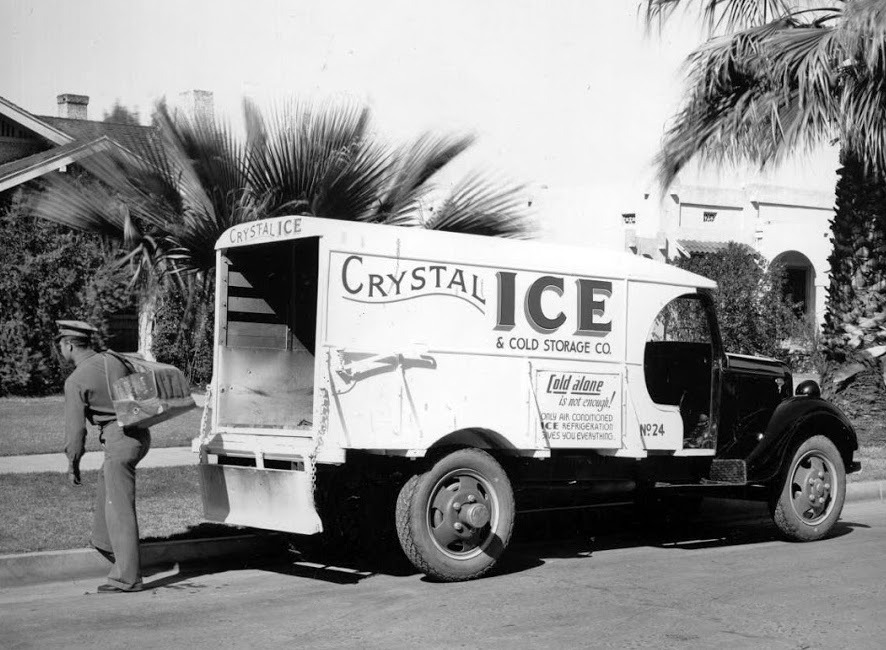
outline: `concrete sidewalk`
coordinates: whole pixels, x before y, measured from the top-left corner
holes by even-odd
[[[67,471],[68,463],[66,456],[62,453],[0,457],[0,474],[17,473],[52,472],[59,472],[63,473]],[[138,465],[139,469],[154,467],[162,467],[198,464],[199,454],[192,452],[190,447],[175,447],[173,448],[152,448],[147,455]],[[92,451],[85,454],[81,461],[81,471],[95,470],[100,469],[104,456],[101,451]]]

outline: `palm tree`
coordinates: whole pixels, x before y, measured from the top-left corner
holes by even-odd
[[[521,186],[498,182],[480,174],[470,174],[447,194],[434,184],[436,175],[473,144],[474,137],[424,134],[405,146],[393,147],[372,131],[370,109],[356,102],[290,102],[266,115],[248,100],[244,104],[246,139],[237,138],[228,124],[213,120],[193,120],[159,103],[155,115],[156,135],[136,151],[95,154],[81,165],[103,185],[99,188],[62,175],[51,176],[33,206],[38,216],[79,229],[114,236],[121,244],[120,263],[131,265],[133,282],[140,292],[140,351],[150,353],[152,319],[161,285],[170,285],[187,298],[189,319],[182,331],[199,332],[205,327],[216,240],[230,226],[257,219],[290,214],[457,231],[507,237],[527,237],[532,231]]]
[[[660,184],[668,187],[690,160],[716,163],[751,162],[761,167],[781,161],[788,154],[836,141],[840,144],[843,162],[833,234],[832,270],[823,339],[827,362],[823,390],[851,413],[855,390],[845,391],[852,385],[870,387],[881,404],[886,394],[879,357],[886,353],[886,306],[883,299],[884,267],[876,260],[884,254],[882,206],[886,176],[886,4],[880,0],[791,1],[783,0],[644,0],[647,25],[661,25],[679,10],[698,13],[705,23],[707,40],[688,58],[688,96],[665,135],[658,161]]]

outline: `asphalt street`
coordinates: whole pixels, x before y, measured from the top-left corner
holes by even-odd
[[[0,589],[0,648],[235,648],[248,647],[371,648],[882,648],[886,629],[886,504],[875,501],[848,504],[833,538],[805,545],[779,541],[762,505],[707,507],[698,521],[655,528],[605,518],[585,521],[579,535],[564,517],[517,519],[524,532],[546,526],[542,542],[525,535],[510,551],[498,574],[470,583],[440,584],[428,581],[397,559],[374,559],[334,566],[294,558],[279,565],[210,572],[169,572],[148,577],[145,593],[96,595],[96,580]]]

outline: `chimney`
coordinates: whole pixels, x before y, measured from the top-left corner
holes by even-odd
[[[179,103],[185,114],[190,118],[198,122],[211,121],[214,119],[214,106],[213,93],[210,91],[198,90],[194,89],[179,94]]]
[[[89,96],[65,93],[57,96],[58,112],[58,116],[63,118],[87,120],[87,108],[89,101]]]

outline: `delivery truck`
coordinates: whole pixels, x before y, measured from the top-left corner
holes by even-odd
[[[811,541],[825,536],[840,516],[849,472],[858,470],[856,434],[843,412],[823,399],[814,381],[794,388],[790,369],[778,360],[729,354],[723,350],[711,293],[717,285],[704,277],[628,253],[288,215],[244,224],[226,230],[217,243],[214,370],[200,436],[196,438],[205,514],[209,520],[309,535],[334,527],[372,532],[372,528],[394,527],[403,551],[418,569],[442,581],[480,577],[495,565],[510,541],[516,515],[520,510],[602,504],[618,493],[670,487],[703,494],[727,487],[768,500],[776,525],[790,540]]]

